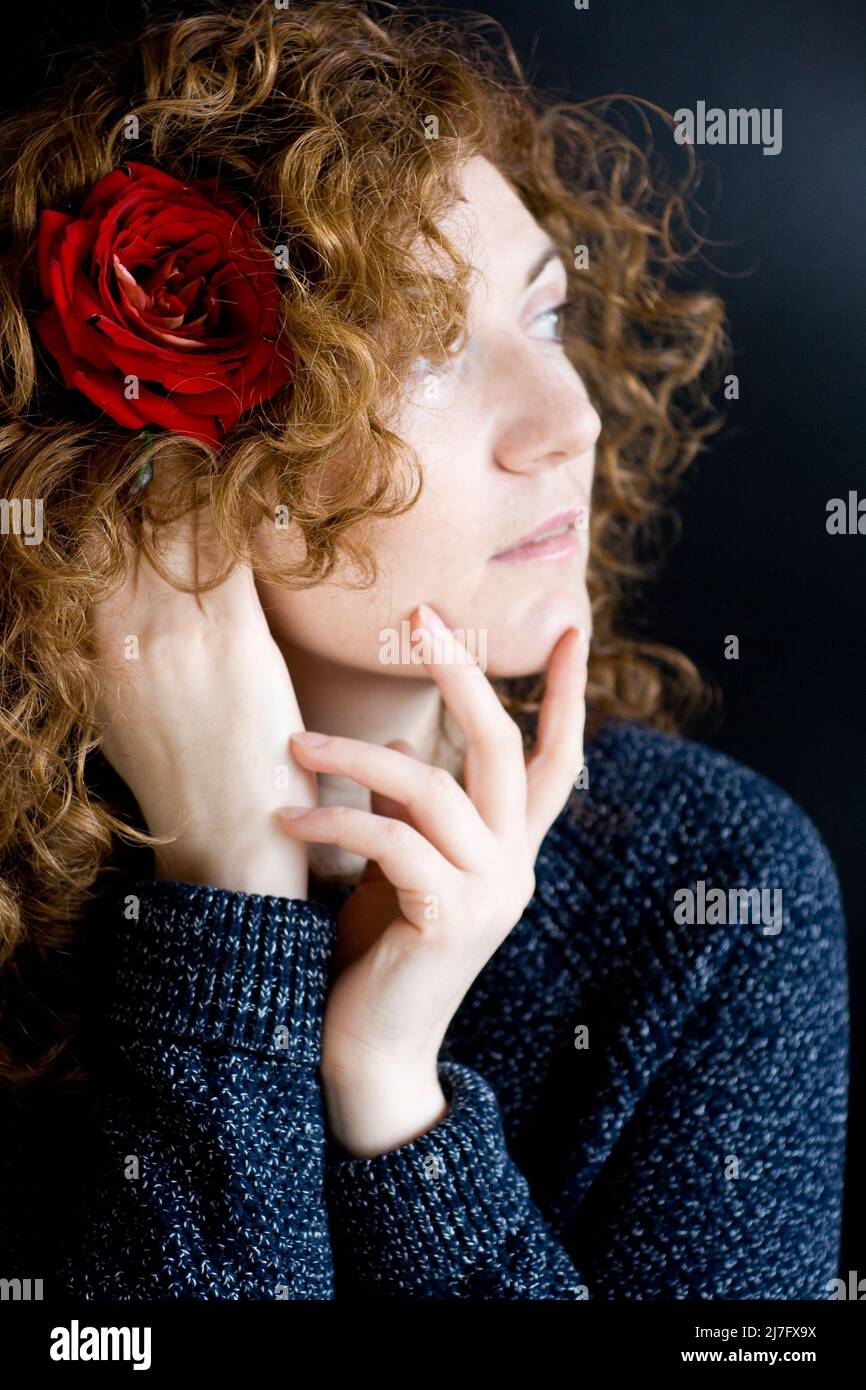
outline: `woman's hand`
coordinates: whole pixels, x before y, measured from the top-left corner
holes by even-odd
[[[337,844],[370,860],[365,876],[340,913],[334,971],[324,1022],[322,1077],[332,1133],[349,1152],[364,1157],[395,1148],[432,1126],[447,1110],[437,1077],[437,1058],[446,1030],[469,986],[523,914],[535,891],[534,865],[542,840],[564,805],[582,766],[587,647],[580,630],[570,629],[557,643],[550,665],[534,750],[525,760],[520,730],[504,709],[486,677],[456,637],[424,605],[416,612],[432,638],[446,639],[442,662],[425,662],[466,737],[465,791],[451,774],[398,750],[351,739],[307,734],[292,739],[297,758],[312,770],[352,777],[375,793],[370,813],[347,807],[320,807],[280,821],[294,839]]]
[[[178,839],[155,851],[157,877],[264,895],[307,898],[307,847],[287,844],[274,823],[272,812],[290,797],[309,807],[317,804],[316,777],[293,761],[288,737],[304,726],[286,663],[271,635],[249,566],[240,564],[222,584],[198,596],[173,589],[136,548],[120,589],[94,607],[92,618],[96,661],[101,690],[98,716],[105,729],[102,752],[133,793],[152,835],[178,833]],[[167,571],[187,583],[218,573],[224,560],[204,513],[191,513],[160,534],[159,556]]]

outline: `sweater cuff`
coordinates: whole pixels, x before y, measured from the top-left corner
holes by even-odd
[[[523,1222],[530,1197],[528,1184],[507,1150],[500,1106],[492,1086],[474,1069],[456,1062],[439,1062],[437,1075],[450,1110],[435,1126],[412,1141],[389,1152],[366,1159],[351,1157],[329,1135],[327,1177],[328,1202],[354,1279],[379,1292],[414,1291],[422,1269],[425,1286],[431,1282],[440,1289],[459,1285],[471,1270],[497,1257],[511,1232]]]
[[[300,1065],[319,1066],[328,967],[336,937],[336,915],[316,902],[246,893],[174,881],[142,879],[130,884],[120,901],[106,1016],[111,1022],[136,1033],[190,1038],[196,1042],[273,1054],[275,1060]],[[136,904],[136,918],[130,921],[123,908],[131,902]]]

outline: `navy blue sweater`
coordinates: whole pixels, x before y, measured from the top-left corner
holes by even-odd
[[[577,791],[551,828],[537,858],[537,890],[526,912],[469,990],[447,1034],[438,1069],[449,1112],[433,1128],[400,1148],[365,1160],[346,1154],[327,1130],[318,1072],[322,1020],[338,906],[350,889],[322,886],[310,902],[140,879],[102,910],[98,928],[105,973],[81,1035],[90,1081],[74,1088],[39,1087],[6,1111],[3,1275],[44,1279],[44,1297],[324,1300],[367,1296],[420,1299],[826,1299],[837,1272],[848,1078],[847,988],[843,912],[834,867],[812,822],[779,788],[721,753],[638,724],[610,722],[586,745],[589,789]]]

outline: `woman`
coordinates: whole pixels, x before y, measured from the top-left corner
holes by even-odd
[[[842,910],[834,868],[814,825],[780,788],[684,734],[705,693],[689,660],[619,630],[670,488],[718,422],[706,391],[728,348],[719,300],[669,283],[693,250],[683,190],[660,191],[639,148],[585,106],[546,104],[530,91],[506,39],[482,18],[451,26],[403,10],[376,23],[362,6],[329,4],[211,11],[143,34],[132,43],[4,126],[6,410],[0,480],[12,523],[4,539],[3,834],[5,1266],[14,1277],[44,1279],[44,1297],[290,1299],[826,1298],[838,1255],[848,1047]]]

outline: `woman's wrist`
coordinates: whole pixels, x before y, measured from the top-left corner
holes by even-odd
[[[308,850],[306,845],[289,845],[283,840],[278,844],[260,844],[251,849],[240,843],[216,852],[212,845],[200,850],[188,845],[176,844],[156,848],[154,852],[154,878],[162,880],[175,880],[233,892],[305,900],[308,895]]]
[[[357,1158],[369,1158],[394,1150],[426,1133],[444,1118],[449,1108],[441,1087],[436,1066],[406,1071],[384,1063],[372,1073],[345,1072],[338,1077],[323,1072],[322,1081],[328,1124],[331,1134],[350,1155]]]

